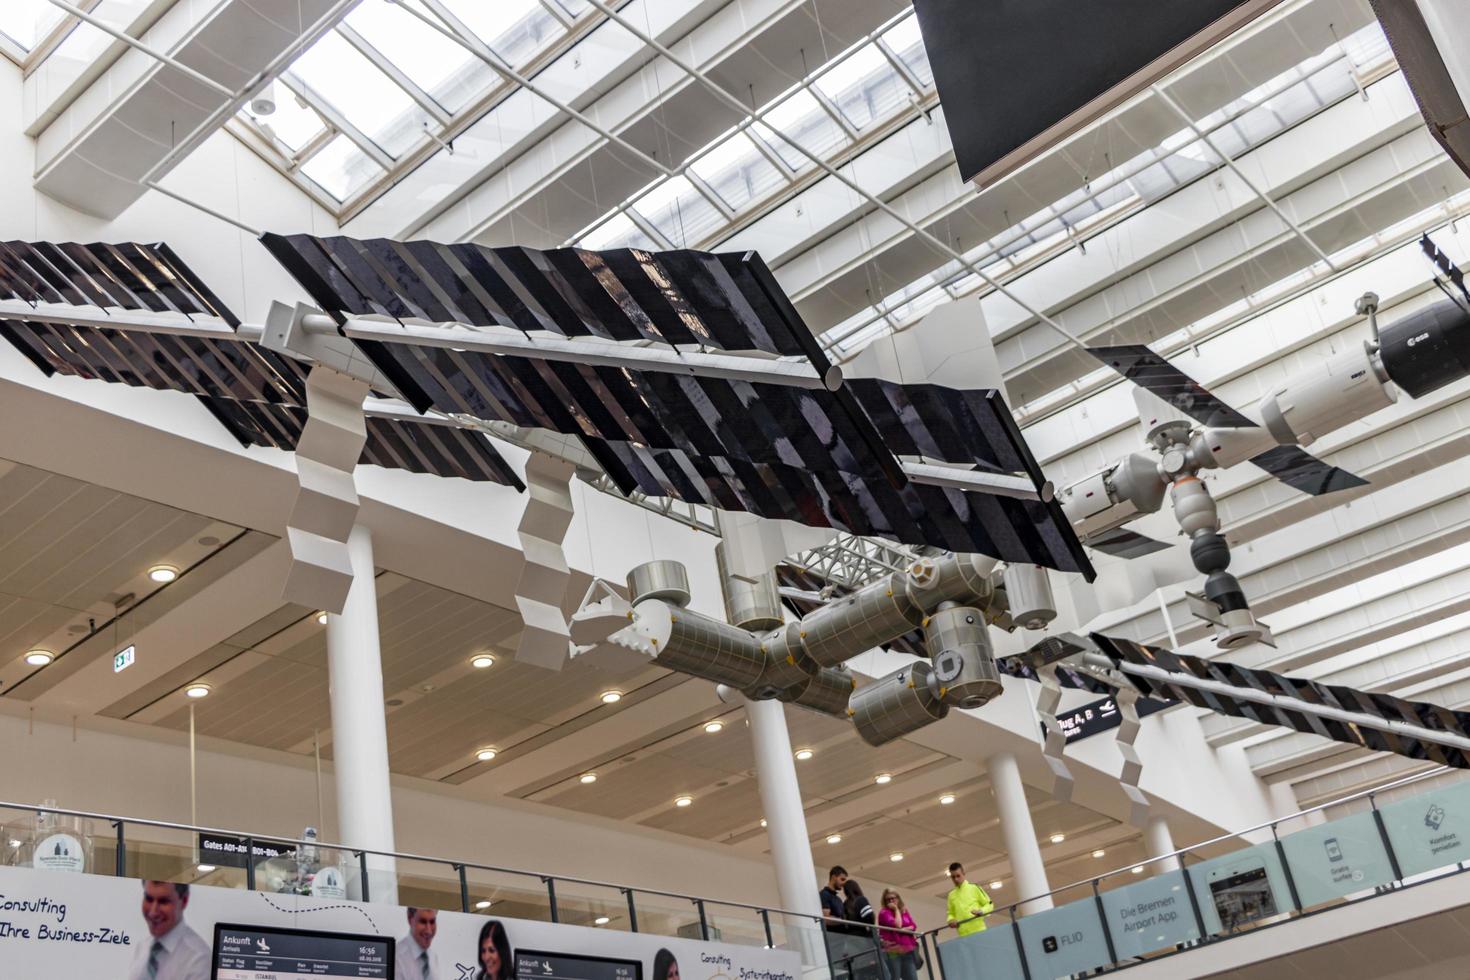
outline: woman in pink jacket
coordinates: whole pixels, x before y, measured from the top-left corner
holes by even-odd
[[[918,940],[915,934],[917,928],[899,893],[891,888],[883,892],[877,919],[880,930],[880,938],[885,955],[888,980],[918,980],[919,959],[917,950]],[[899,929],[910,930],[906,932],[895,931]]]

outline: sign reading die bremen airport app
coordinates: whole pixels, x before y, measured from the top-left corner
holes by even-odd
[[[799,980],[800,956],[795,952],[457,912],[432,912],[433,927],[414,929],[403,906],[193,885],[183,896],[170,884],[30,868],[0,867],[0,978],[19,980],[139,980],[148,976],[148,961],[156,939],[164,942],[168,980],[297,980],[304,977],[417,978],[427,957],[434,980],[473,980],[503,962],[502,978],[536,975],[539,980],[716,980]]]

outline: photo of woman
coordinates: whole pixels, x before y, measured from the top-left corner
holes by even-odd
[[[674,956],[668,949],[660,949],[655,957],[652,976],[652,980],[680,980],[679,968]]]
[[[480,931],[477,945],[476,960],[478,968],[474,974],[475,980],[512,980],[514,968],[514,959],[506,931],[501,922],[497,920],[487,920]]]

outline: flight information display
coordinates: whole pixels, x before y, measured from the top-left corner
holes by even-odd
[[[516,954],[516,980],[642,980],[642,965],[636,961],[575,954],[552,953],[518,950]]]
[[[375,980],[394,980],[394,940],[390,938],[243,925],[217,924],[215,928],[213,980],[305,980],[309,978],[371,978]]]

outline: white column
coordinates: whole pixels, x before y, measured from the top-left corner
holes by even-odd
[[[395,850],[373,546],[370,529],[360,524],[353,526],[347,542],[353,579],[342,613],[328,615],[327,632],[332,737],[339,834],[342,844],[382,851]],[[397,894],[393,860],[368,857],[370,900],[396,903]]]
[[[744,699],[745,714],[748,720],[754,750],[758,787],[767,826],[767,834],[775,867],[780,907],[810,916],[810,920],[786,919],[788,932],[795,932],[805,964],[826,963],[820,928],[821,904],[818,897],[819,888],[783,704],[777,701]]]
[[[1161,815],[1150,815],[1145,828],[1145,843],[1148,857],[1156,857],[1172,854],[1176,849],[1166,818]],[[1178,870],[1181,866],[1179,858],[1175,856],[1161,861],[1152,862],[1147,868],[1155,874]]]
[[[1016,757],[1009,753],[1000,753],[987,759],[987,768],[998,807],[1001,828],[1016,886],[1016,899],[1045,896],[1021,903],[1017,912],[1022,915],[1038,913],[1053,907],[1052,897],[1045,895],[1050,889]]]

